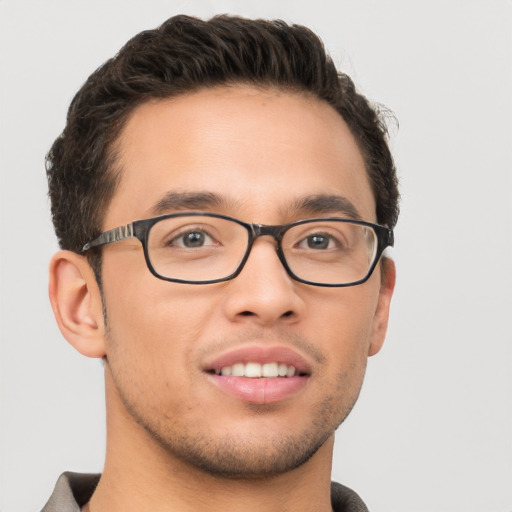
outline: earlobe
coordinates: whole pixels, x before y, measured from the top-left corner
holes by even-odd
[[[100,358],[105,355],[104,332],[102,297],[92,270],[85,257],[69,251],[58,251],[51,260],[49,272],[49,294],[52,308],[61,332],[71,345],[82,354],[91,357]]]
[[[373,322],[371,340],[368,355],[372,356],[379,352],[384,342],[388,324],[390,305],[396,279],[396,271],[394,261],[388,258],[384,258],[381,263],[381,284],[377,306]]]

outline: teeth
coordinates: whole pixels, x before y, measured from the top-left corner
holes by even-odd
[[[232,369],[231,374],[234,376],[238,376],[242,377],[245,376],[245,365],[242,363],[237,363],[232,366]]]
[[[291,377],[295,375],[295,367],[291,366],[289,367],[288,367],[286,376],[289,377]]]
[[[245,376],[251,378],[258,378],[262,376],[262,367],[260,364],[256,363],[247,363],[245,366]]]
[[[262,365],[262,373],[263,377],[273,378],[278,377],[278,364],[276,363],[268,363]]]
[[[276,362],[261,364],[253,362],[247,363],[236,363],[231,366],[227,366],[215,371],[216,375],[256,378],[262,378],[292,377],[296,374],[296,370],[294,366],[289,366],[285,364]]]

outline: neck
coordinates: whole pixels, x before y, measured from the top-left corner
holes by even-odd
[[[330,487],[333,441],[332,435],[307,462],[297,468],[282,474],[253,478],[225,478],[212,475],[172,455],[142,427],[136,423],[122,405],[112,386],[107,383],[107,447],[105,467],[98,486],[85,511],[96,512],[127,512],[145,510],[182,512],[223,510],[229,512],[301,511],[331,511]]]

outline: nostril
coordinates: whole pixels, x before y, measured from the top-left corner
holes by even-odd
[[[293,311],[290,310],[286,312],[281,316],[285,317],[289,317],[293,315]]]
[[[250,311],[244,311],[240,313],[243,316],[253,316],[256,314]]]

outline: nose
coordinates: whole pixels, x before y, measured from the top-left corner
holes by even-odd
[[[296,322],[302,315],[304,311],[304,302],[297,292],[300,285],[289,276],[278,257],[275,242],[272,238],[265,236],[255,241],[248,259],[240,274],[226,285],[228,289],[223,305],[225,314],[233,322],[252,322],[261,326],[270,326],[274,324],[290,324]]]

